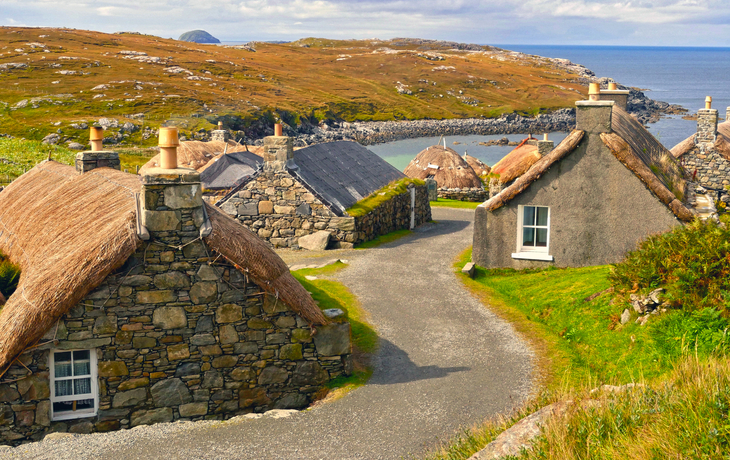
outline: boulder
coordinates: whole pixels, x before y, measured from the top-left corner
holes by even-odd
[[[304,249],[316,251],[321,251],[326,249],[330,239],[331,234],[326,231],[322,230],[315,233],[309,235],[303,236],[298,239],[298,243],[299,247]]]
[[[333,323],[319,327],[318,332],[314,337],[315,346],[318,354],[322,356],[335,356],[351,353],[350,327],[350,323],[344,322],[342,323]]]
[[[186,385],[178,378],[173,378],[158,382],[151,387],[151,393],[156,407],[176,406],[192,402],[192,397]]]
[[[131,417],[131,426],[134,427],[140,425],[150,425],[156,423],[171,422],[173,418],[173,413],[172,408],[168,407],[149,410],[142,410],[134,412]]]

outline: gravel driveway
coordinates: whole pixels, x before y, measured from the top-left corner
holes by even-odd
[[[424,226],[414,234],[375,249],[347,252],[350,266],[336,276],[357,295],[380,336],[380,348],[374,359],[374,373],[369,383],[339,400],[304,412],[280,411],[257,417],[241,417],[225,422],[177,422],[102,434],[83,435],[24,445],[14,449],[0,450],[0,458],[65,459],[336,459],[396,459],[418,455],[456,434],[461,427],[467,427],[517,406],[529,396],[532,380],[532,355],[526,344],[518,338],[510,325],[495,316],[468,293],[453,274],[452,263],[456,255],[471,244],[473,210],[434,208],[433,216],[438,223]]]

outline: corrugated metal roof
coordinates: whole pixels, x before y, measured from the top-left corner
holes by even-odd
[[[366,148],[355,142],[345,141],[311,145],[294,153],[294,161],[299,168],[291,171],[295,175],[338,214],[343,214],[347,208],[393,181],[405,177],[400,171]]]

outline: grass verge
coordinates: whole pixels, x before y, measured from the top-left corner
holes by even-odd
[[[369,249],[377,247],[384,244],[390,243],[399,239],[403,237],[413,233],[411,230],[406,229],[402,229],[378,237],[372,240],[359,244],[355,249]]]
[[[417,185],[423,185],[426,183],[419,179],[409,178],[408,177],[392,182],[356,203],[351,207],[346,210],[347,214],[354,217],[364,216],[385,202],[396,196],[408,192],[408,186],[412,184]]]
[[[39,141],[33,141],[18,139],[0,138],[0,181],[5,183],[18,177],[42,161],[47,160],[50,154],[53,160],[65,164],[74,165],[76,152],[60,146],[55,145],[45,144]]]
[[[311,293],[313,298],[322,310],[337,308],[344,311],[352,329],[354,370],[351,376],[336,378],[328,384],[331,392],[327,399],[332,400],[343,396],[354,389],[365,384],[372,374],[372,369],[370,365],[370,357],[376,350],[378,346],[378,339],[377,334],[367,320],[367,313],[361,307],[357,299],[346,286],[336,281],[320,277],[329,276],[346,267],[344,263],[338,262],[319,269],[303,269],[292,272],[293,276]],[[307,276],[318,278],[307,280]]]
[[[479,206],[483,202],[472,202],[449,199],[440,198],[436,201],[430,201],[430,207],[446,207],[451,208],[470,209],[474,209]]]

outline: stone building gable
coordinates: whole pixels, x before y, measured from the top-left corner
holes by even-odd
[[[13,366],[0,385],[0,440],[15,444],[27,440],[39,440],[49,431],[93,432],[130,428],[138,425],[178,420],[223,419],[239,414],[276,408],[302,408],[309,404],[327,381],[350,370],[349,323],[336,323],[319,327],[319,334],[313,337],[309,325],[275,297],[262,293],[260,288],[198,240],[183,246],[167,245],[158,240],[144,245],[127,263],[69,312],[44,338],[45,344],[24,354],[21,360],[34,373],[28,377],[23,366]],[[73,350],[96,349],[98,359],[99,409],[97,416],[56,422],[51,421],[49,353],[53,350]]]

